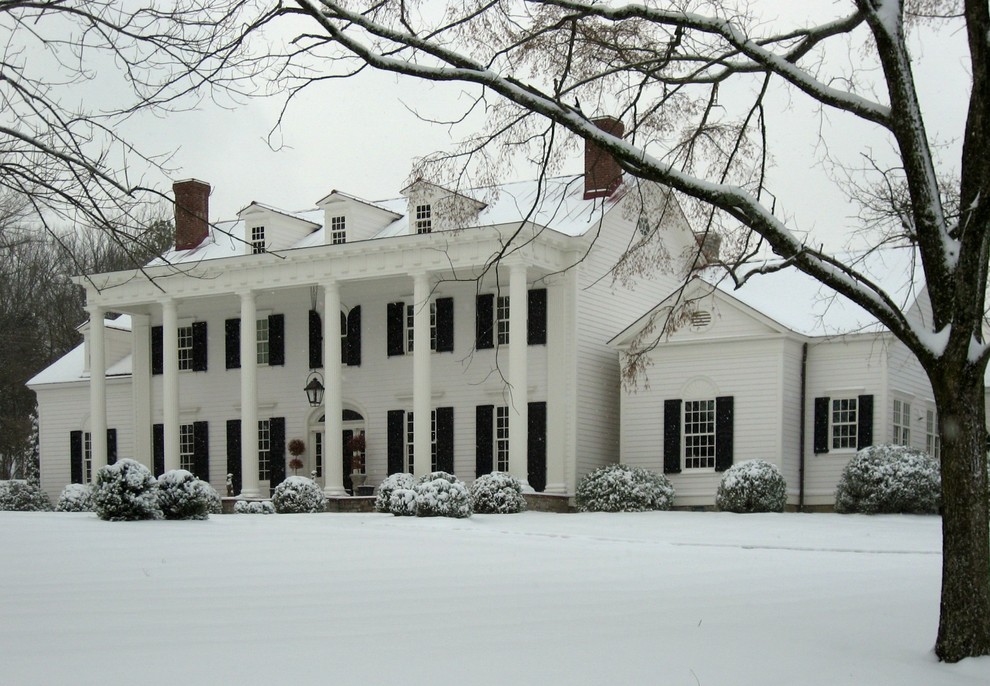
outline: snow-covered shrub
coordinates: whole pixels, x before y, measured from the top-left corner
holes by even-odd
[[[420,517],[430,517],[434,516],[458,518],[470,517],[472,513],[472,499],[469,491],[465,484],[449,473],[438,471],[421,477],[414,489],[416,496],[416,515]]]
[[[375,511],[381,513],[387,513],[392,512],[390,505],[391,497],[393,492],[398,489],[407,489],[411,490],[415,484],[414,477],[410,474],[402,472],[398,472],[388,476],[378,487],[378,492],[375,504]]]
[[[478,477],[470,488],[473,501],[473,509],[475,513],[484,514],[508,514],[521,512],[526,509],[526,502],[522,495],[522,486],[518,479],[505,472],[494,472]]]
[[[234,514],[275,514],[275,510],[272,502],[267,500],[263,501],[251,501],[239,500],[235,502],[234,509]]]
[[[290,476],[278,485],[272,495],[272,503],[276,513],[311,513],[324,512],[326,503],[323,491],[317,483],[307,477],[297,476]]]
[[[0,481],[0,511],[52,511],[52,506],[50,500],[45,492],[40,488],[40,484],[35,480],[17,480]]]
[[[646,469],[619,464],[614,464],[598,468],[582,479],[576,490],[576,498],[577,506],[580,511],[629,512],[670,509],[673,501],[675,491],[666,476]]]
[[[741,513],[768,512],[782,512],[786,504],[786,482],[777,466],[764,460],[750,460],[733,465],[723,475],[718,487],[715,503],[717,508],[722,511]]]
[[[416,493],[413,489],[405,488],[395,488],[390,491],[389,507],[387,511],[396,516],[415,516],[417,513],[416,500]]]
[[[937,513],[940,505],[941,478],[939,464],[924,452],[903,446],[884,444],[865,448],[849,461],[841,474],[835,496],[835,511],[842,513],[912,513],[916,514]]]
[[[56,507],[56,511],[61,512],[92,512],[94,508],[93,503],[91,486],[87,484],[79,484],[75,483],[66,485],[60,495]]]
[[[209,483],[203,481],[188,471],[179,469],[166,472],[158,478],[158,496],[159,504],[166,519],[193,519],[198,520],[207,519],[215,500],[219,504],[219,497]]]
[[[163,515],[158,502],[157,493],[158,487],[157,482],[147,467],[131,459],[122,459],[114,464],[102,467],[97,471],[93,486],[94,511],[102,520],[115,521],[161,519]]]

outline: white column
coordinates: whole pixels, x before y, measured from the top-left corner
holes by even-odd
[[[325,496],[336,497],[347,495],[343,484],[342,403],[341,331],[340,320],[341,312],[339,286],[335,280],[324,284],[324,372],[325,380],[324,403],[324,462]]]
[[[524,490],[531,491],[528,481],[528,379],[527,356],[528,348],[527,331],[528,300],[526,266],[522,263],[513,263],[510,267],[509,302],[509,368],[508,379],[510,388],[508,412],[509,424],[509,472],[523,483]]]
[[[179,429],[179,383],[178,374],[177,305],[174,299],[167,299],[162,302],[163,340],[163,420],[164,442],[164,467],[165,471],[180,469]]]
[[[548,284],[547,357],[547,434],[546,449],[547,455],[546,494],[566,494],[566,427],[567,417],[576,413],[567,373],[567,362],[574,356],[568,347],[569,341],[573,340],[573,327],[568,325],[569,319],[568,294],[565,277],[559,274]]]
[[[132,314],[132,385],[133,425],[133,458],[153,470],[153,456],[151,408],[152,404],[151,393],[150,326],[150,316]]]
[[[413,359],[413,392],[414,476],[419,477],[428,474],[432,471],[432,415],[430,314],[430,290],[429,274],[425,272],[414,274],[414,292],[413,296],[414,318],[413,336],[414,340]]]
[[[257,317],[255,295],[252,291],[241,293],[240,340],[241,387],[241,497],[249,498],[260,497],[258,441],[257,376]]]
[[[106,383],[105,332],[104,319],[105,309],[100,306],[89,306],[90,323],[89,332],[90,354],[90,418],[92,473],[93,477],[99,468],[106,465],[107,451]]]

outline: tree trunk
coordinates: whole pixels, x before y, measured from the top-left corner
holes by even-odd
[[[984,406],[983,366],[963,363],[942,365],[940,370],[930,376],[938,410],[941,441],[943,559],[940,616],[936,653],[939,659],[948,662],[956,662],[966,657],[990,654],[990,530],[988,510],[986,437]]]

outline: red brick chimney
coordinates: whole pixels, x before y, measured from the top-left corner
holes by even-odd
[[[175,250],[187,250],[199,246],[208,235],[209,196],[211,191],[210,184],[194,179],[173,182],[173,190],[175,201]]]
[[[609,197],[617,188],[621,182],[622,170],[613,157],[591,140],[585,140],[585,182],[584,199],[588,199]],[[612,117],[602,117],[591,121],[599,128],[614,136],[622,138],[624,132],[624,127],[621,121]]]

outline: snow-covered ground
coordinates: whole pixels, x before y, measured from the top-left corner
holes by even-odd
[[[940,665],[931,652],[937,624],[940,565],[940,523],[937,517],[686,513],[476,516],[466,520],[397,518],[387,515],[245,515],[212,517],[209,521],[106,523],[89,514],[0,513],[0,684],[269,684],[475,684],[744,686],[748,685],[981,685],[990,684],[990,657]]]

